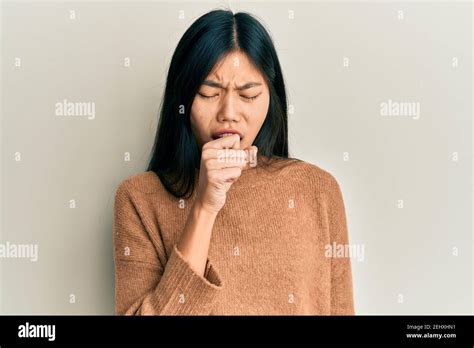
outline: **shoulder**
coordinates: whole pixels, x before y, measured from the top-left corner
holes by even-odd
[[[145,193],[154,193],[159,192],[164,189],[164,188],[158,176],[152,171],[143,172],[131,175],[122,180],[117,186],[117,190],[116,191],[117,195],[122,194]]]
[[[149,215],[153,215],[153,210],[157,207],[162,207],[173,202],[171,195],[167,192],[158,176],[153,171],[148,171],[128,176],[119,183],[116,188],[114,202],[114,209],[117,211],[132,211],[143,216]]]
[[[319,166],[312,163],[297,159],[289,159],[284,171],[286,175],[309,184],[312,188],[316,188],[318,191],[325,192],[331,191],[335,189],[339,189],[339,184],[334,175],[327,170]]]

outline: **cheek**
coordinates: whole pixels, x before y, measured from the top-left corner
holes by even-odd
[[[205,129],[209,121],[211,113],[198,99],[195,99],[192,105],[191,112],[191,124],[194,130],[199,134],[205,134]]]
[[[269,96],[263,96],[252,103],[248,105],[247,110],[249,126],[252,127],[257,127],[256,131],[258,134],[258,130],[265,120],[268,111],[269,105]]]

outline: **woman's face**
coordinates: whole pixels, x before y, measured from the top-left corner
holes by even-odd
[[[269,105],[269,90],[263,76],[244,54],[237,50],[227,55],[216,64],[211,72],[200,87],[193,101],[191,112],[191,127],[201,148],[207,142],[215,140],[215,133],[227,129],[235,130],[241,134],[240,148],[245,149],[252,145],[265,119]]]

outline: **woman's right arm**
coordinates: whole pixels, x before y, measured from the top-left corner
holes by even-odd
[[[240,150],[240,139],[238,135],[233,136],[221,138],[207,143],[202,147],[199,180],[196,199],[177,246],[183,255],[197,274],[202,275],[204,274],[213,226],[219,212],[225,204],[226,195],[232,184],[240,177],[242,168],[246,166],[247,162],[244,157],[245,151],[239,151],[241,157],[233,156],[229,153],[227,154],[229,158],[226,158],[224,148]]]
[[[118,187],[115,199],[113,232],[114,246],[115,280],[115,313],[122,315],[191,315],[210,314],[217,294],[222,289],[223,284],[216,269],[206,257],[206,269],[203,275],[198,275],[174,243],[166,262],[161,262],[166,252],[158,236],[152,235],[142,215],[133,193],[133,188],[128,182],[124,182]],[[193,220],[193,214],[189,214],[189,219]],[[159,245],[158,251],[154,245]]]
[[[114,250],[116,286],[115,293],[116,313],[128,315],[172,315],[176,314],[191,315],[211,314],[217,294],[224,287],[217,271],[208,259],[208,253],[212,230],[218,211],[224,206],[226,193],[232,184],[240,175],[241,169],[245,164],[240,161],[237,165],[231,161],[218,161],[216,149],[230,146],[238,149],[238,139],[232,137],[222,138],[203,146],[198,194],[189,215],[180,239],[173,247],[166,263],[162,265],[157,251],[151,241],[153,237],[141,217],[140,208],[126,182],[119,187],[117,191],[114,208]],[[160,250],[161,255],[167,254]]]

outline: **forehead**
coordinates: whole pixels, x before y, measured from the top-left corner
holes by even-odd
[[[218,80],[216,81],[222,82],[235,80],[252,79],[256,81],[264,81],[263,76],[254,64],[250,60],[246,54],[240,51],[232,51],[226,55],[216,63],[209,75],[208,78]]]

